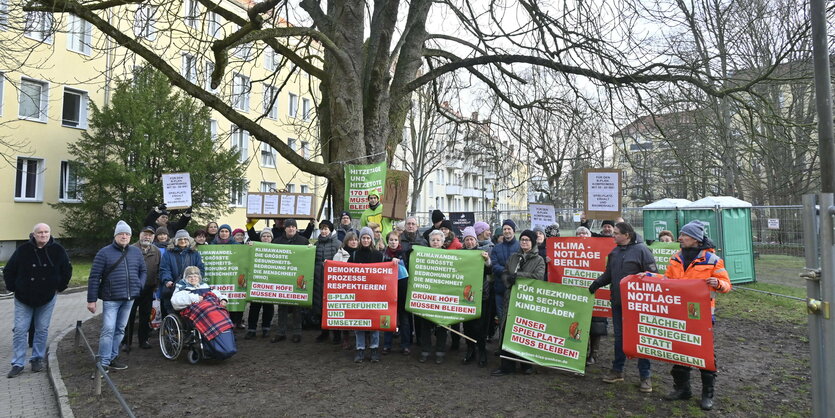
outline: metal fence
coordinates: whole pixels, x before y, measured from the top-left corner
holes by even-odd
[[[793,206],[752,206],[751,211],[751,224],[753,245],[756,255],[765,254],[778,254],[803,257],[802,205]],[[517,210],[515,211],[475,211],[475,221],[487,221],[494,229],[505,219],[513,219],[519,230],[530,228],[530,216],[528,210]],[[580,226],[577,216],[583,208],[556,208],[555,212],[561,231],[561,236],[574,236],[575,229]],[[632,225],[638,233],[643,235],[643,208],[624,208],[621,213],[624,220]],[[418,220],[419,225],[426,226],[431,225],[430,214],[422,212],[414,215]],[[597,231],[601,225],[601,220],[590,220],[592,230]]]

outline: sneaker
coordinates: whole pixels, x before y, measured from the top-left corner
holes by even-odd
[[[645,393],[650,393],[653,391],[652,387],[651,378],[649,378],[651,377],[641,378],[639,388],[640,392]]]
[[[624,381],[624,376],[622,371],[610,370],[607,374],[607,375],[603,377],[602,381],[606,383],[612,383]]]
[[[12,378],[16,377],[21,374],[24,370],[24,366],[13,366],[12,368],[7,375],[7,378]]]
[[[391,348],[387,347],[384,347],[382,350],[382,354],[385,355],[387,355],[391,353]]]
[[[246,340],[254,339],[256,337],[256,333],[254,330],[250,330],[248,331],[247,331],[244,337],[245,341]]]
[[[371,362],[374,363],[375,363],[380,361],[380,354],[378,348],[372,348],[371,351]]]
[[[362,349],[358,349],[357,351],[356,349],[356,354],[354,360],[355,363],[362,363],[364,359],[364,350]]]
[[[410,348],[403,348],[401,351],[402,354],[406,356],[410,355],[411,353],[411,352]]]
[[[120,361],[119,357],[112,359],[108,366],[110,369],[117,370],[124,370],[128,368],[127,364]]]
[[[271,340],[270,339],[271,343],[275,343],[280,342],[286,340],[286,336],[284,335],[275,335],[277,336],[273,336]]]
[[[420,364],[421,363],[425,363],[428,359],[429,357],[429,353],[427,352],[421,352],[419,359]]]
[[[31,370],[34,374],[35,373],[43,371],[44,367],[44,363],[42,359],[33,359],[31,363]]]

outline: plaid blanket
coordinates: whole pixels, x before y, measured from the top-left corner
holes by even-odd
[[[192,321],[194,325],[200,332],[206,340],[211,341],[223,332],[233,329],[233,324],[226,309],[219,306],[220,300],[212,293],[205,293],[203,301],[191,305],[180,311],[181,316]]]

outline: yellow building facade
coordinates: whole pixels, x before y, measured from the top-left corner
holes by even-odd
[[[0,169],[0,210],[5,218],[4,228],[0,228],[0,259],[8,258],[18,241],[27,239],[35,223],[44,222],[51,224],[55,237],[61,237],[61,213],[49,204],[82,199],[74,189],[80,180],[74,175],[67,147],[88,127],[88,106],[92,102],[101,108],[107,105],[117,80],[129,78],[135,68],[145,64],[144,60],[119,47],[90,24],[70,14],[26,13],[6,0],[0,0],[0,58],[0,153],[6,158]],[[130,5],[102,17],[152,50],[192,83],[209,91],[252,120],[256,120],[301,154],[311,159],[318,158],[315,111],[318,89],[316,80],[283,62],[260,42],[230,50],[228,66],[217,89],[211,90],[209,76],[214,67],[214,57],[208,46],[223,33],[237,29],[234,25],[205,10],[194,0],[165,6]],[[246,192],[282,190],[316,194],[318,203],[322,201],[325,181],[302,172],[287,162],[270,147],[256,140],[214,111],[212,118],[212,134],[224,147],[236,147],[247,166],[245,177],[248,183],[246,189],[229,190],[230,214],[215,221],[244,228]],[[228,9],[244,14],[246,5],[224,2]],[[131,225],[137,232],[141,225]],[[195,220],[204,225],[207,220]]]

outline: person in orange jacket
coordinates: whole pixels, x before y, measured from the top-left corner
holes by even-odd
[[[728,293],[731,289],[731,282],[723,260],[715,254],[714,244],[705,234],[703,223],[695,219],[684,226],[681,230],[678,238],[681,248],[671,259],[665,274],[668,279],[703,280],[711,290],[711,298],[712,316],[715,309],[715,293]],[[664,400],[685,400],[691,398],[692,394],[690,386],[690,367],[679,365],[674,365],[671,371],[674,381],[674,390],[666,396]],[[714,387],[716,372],[701,369],[702,391],[700,406],[703,410],[711,410],[713,406]]]

